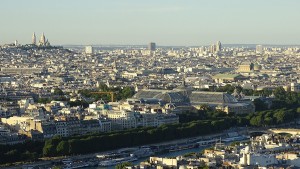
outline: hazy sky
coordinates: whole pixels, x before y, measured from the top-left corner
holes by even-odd
[[[300,5],[300,0],[1,0],[0,3],[0,44],[9,43],[17,40],[23,44],[31,42],[32,33],[36,32],[38,40],[43,31],[52,44],[58,45],[71,44],[128,44],[135,45],[139,44],[143,45],[153,41],[160,45],[205,45],[214,43],[218,40],[226,44],[240,43],[265,44],[300,44],[300,13],[299,9]]]

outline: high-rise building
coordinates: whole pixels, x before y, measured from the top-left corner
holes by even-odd
[[[36,38],[35,31],[32,36],[32,44],[35,45],[36,45]]]
[[[218,52],[222,50],[222,45],[220,41],[219,40],[216,44],[216,52]]]
[[[152,43],[149,43],[148,48],[148,50],[155,51],[156,49],[156,44],[154,42],[150,42]]]
[[[263,53],[263,46],[261,45],[256,45],[256,53],[261,54]]]
[[[93,54],[94,52],[94,50],[92,46],[86,46],[85,49],[85,53],[88,54]]]
[[[209,51],[212,53],[215,53],[216,51],[216,46],[217,45],[213,44],[209,47]]]

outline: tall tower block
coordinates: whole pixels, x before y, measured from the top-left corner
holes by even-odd
[[[157,50],[156,49],[156,44],[154,42],[150,42],[148,45],[148,50],[153,51]]]
[[[259,54],[263,54],[264,50],[262,45],[256,45],[256,53]]]
[[[91,46],[86,46],[85,49],[85,53],[89,55],[93,54],[94,52],[94,48]]]
[[[216,51],[218,52],[222,50],[222,45],[220,41],[219,40],[216,44]]]

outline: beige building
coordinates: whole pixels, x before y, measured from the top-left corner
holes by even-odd
[[[107,113],[107,117],[112,123],[112,129],[115,130],[120,130],[132,128],[136,128],[137,126],[137,121],[135,115],[135,113],[131,111],[125,110],[122,110],[118,111],[108,111]]]
[[[257,64],[254,64],[249,62],[245,62],[243,63],[242,63],[239,65],[237,70],[236,71],[236,72],[241,73],[248,73],[261,71],[262,67],[262,66],[256,63]]]
[[[43,72],[43,68],[1,68],[1,72],[7,74],[28,74],[41,73]]]
[[[19,131],[22,127],[22,129],[26,129],[29,125],[31,119],[32,120],[34,119],[31,117],[26,117],[12,116],[14,117],[5,118],[1,118],[1,122],[4,124],[6,124],[10,126],[14,131]]]
[[[293,153],[292,152],[288,153],[280,154],[276,155],[276,157],[278,160],[285,159],[286,163],[286,164],[291,165],[293,165],[298,168],[300,167],[300,161],[299,154],[297,153]]]
[[[21,114],[24,114],[26,109],[28,108],[30,104],[34,104],[34,102],[33,98],[29,98],[27,99],[23,99],[18,101],[18,105],[20,106],[20,110]]]
[[[296,83],[291,83],[290,86],[290,90],[293,92],[300,92],[300,84]]]
[[[129,99],[125,102],[111,102],[108,104],[97,102],[89,105],[88,111],[91,115],[88,117],[92,118],[97,116],[105,117],[111,121],[111,126],[112,130],[121,130],[130,128],[134,128],[142,126],[143,127],[154,127],[159,126],[164,124],[177,123],[179,122],[179,117],[174,114],[169,114],[163,113],[163,108],[156,104],[152,105],[146,105],[141,103],[141,100],[137,99]]]
[[[167,158],[154,157],[150,157],[150,164],[154,164],[159,166],[170,167],[176,167],[177,169],[177,159]]]
[[[248,73],[253,71],[253,65],[254,67],[253,63],[250,63],[246,62],[248,63],[243,63],[238,66],[237,72],[244,73]]]
[[[239,74],[217,74],[213,76],[212,79],[215,80],[216,83],[225,83],[234,82],[241,81],[247,79],[247,78]]]
[[[42,121],[34,119],[33,117],[27,117],[29,116],[24,117],[14,116],[13,117],[5,118],[1,118],[2,123],[5,124],[9,125],[12,130],[15,131],[16,131],[21,134],[30,135],[31,130],[36,130],[41,132],[42,130]]]

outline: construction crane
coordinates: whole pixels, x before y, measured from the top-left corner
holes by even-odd
[[[115,101],[114,100],[114,92],[91,92],[91,94],[110,94],[111,96],[111,102]]]

